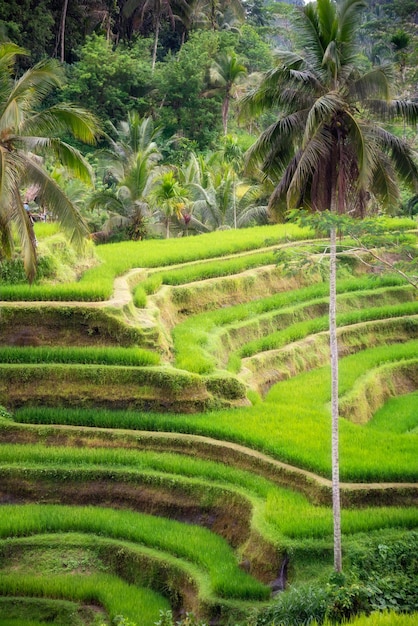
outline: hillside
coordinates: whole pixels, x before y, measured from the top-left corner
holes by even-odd
[[[20,288],[0,286],[0,310],[1,498],[4,514],[1,519],[0,623],[108,624],[119,615],[139,626],[164,622],[170,609],[177,620],[191,612],[210,623],[271,624],[288,598],[304,611],[303,585],[310,585],[312,597],[311,615],[325,616],[319,598],[332,571],[332,543],[327,288],[319,273],[288,278],[276,264],[276,252],[284,246],[312,250],[312,233],[288,224],[214,233],[186,239],[98,245],[99,265],[85,272],[78,282]],[[388,604],[414,571],[399,565],[402,553],[416,544],[417,510],[417,292],[397,275],[365,271],[365,265],[347,257],[341,265],[338,286],[338,327],[340,351],[341,469],[345,568],[372,558],[391,583],[383,595]],[[393,557],[393,570],[376,556],[377,545],[386,545]],[[337,587],[330,586],[327,603],[341,619]],[[371,594],[366,608],[377,608],[380,596]],[[406,601],[413,611],[417,600],[412,587]],[[356,597],[346,611],[356,613]]]

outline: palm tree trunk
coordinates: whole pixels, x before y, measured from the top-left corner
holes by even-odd
[[[336,267],[337,263],[336,252],[336,227],[332,225],[330,236],[330,261],[329,302],[329,322],[330,344],[331,366],[331,402],[332,424],[332,435],[331,439],[332,451],[332,495],[333,515],[334,537],[334,568],[337,573],[342,571],[341,523],[340,489],[339,468],[339,430],[338,426],[339,418],[338,385],[338,351],[336,317]]]
[[[154,72],[156,61],[157,51],[159,36],[160,20],[158,15],[156,18],[155,33],[153,50],[152,61],[152,72]]]
[[[228,121],[229,105],[230,97],[229,92],[227,92],[223,101],[222,106],[222,118],[224,135],[227,135],[228,129]]]
[[[66,18],[68,7],[68,0],[64,0],[63,8],[61,17],[60,30],[61,48],[60,59],[62,63],[64,62],[65,58],[65,36]]]

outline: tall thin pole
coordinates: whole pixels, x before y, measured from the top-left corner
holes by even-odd
[[[337,573],[342,571],[341,521],[340,487],[339,470],[339,423],[338,380],[338,350],[336,316],[336,268],[337,264],[336,249],[336,228],[334,224],[331,228],[330,239],[330,256],[329,311],[330,352],[331,356],[331,402],[332,424],[332,494],[334,541],[334,568]]]
[[[66,22],[66,18],[68,7],[68,0],[64,0],[63,8],[61,18],[60,30],[61,40],[61,50],[60,59],[62,63],[64,62],[65,58],[65,34]]]

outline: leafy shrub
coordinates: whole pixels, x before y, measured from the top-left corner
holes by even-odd
[[[306,585],[292,588],[285,593],[279,595],[276,603],[265,611],[260,613],[256,621],[257,626],[271,625],[273,624],[283,626],[307,626],[316,621],[321,624],[325,618],[328,605],[328,594],[327,590],[317,585]]]
[[[9,259],[3,259],[0,263],[0,282],[11,285],[22,284],[27,284],[27,280],[22,259],[18,258],[13,258]],[[54,267],[53,259],[48,256],[38,256],[36,279],[38,281],[46,278],[50,278],[53,275]]]
[[[155,621],[155,626],[206,626],[206,623],[197,619],[193,613],[187,612],[184,618],[183,618],[178,621],[174,621],[173,615],[170,609],[167,611],[160,611],[160,618],[156,623]]]

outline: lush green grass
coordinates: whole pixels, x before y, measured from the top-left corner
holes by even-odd
[[[67,363],[90,364],[119,365],[136,366],[140,367],[160,364],[160,358],[158,354],[149,350],[139,348],[103,347],[57,347],[53,346],[39,347],[6,347],[0,346],[0,362],[5,363]]]
[[[263,351],[275,349],[282,347],[287,344],[304,338],[309,335],[328,330],[329,323],[327,315],[301,322],[292,324],[284,329],[263,337],[261,339],[245,344],[239,351],[239,356],[244,357],[248,357]],[[390,306],[358,309],[350,312],[337,315],[337,327],[347,326],[369,321],[379,320],[404,316],[416,315],[418,312],[418,301]],[[361,298],[359,298],[359,306],[361,306]],[[288,315],[291,315],[292,311],[288,310]]]
[[[313,234],[307,229],[302,229],[293,224],[277,225],[212,233],[188,238],[186,243],[177,239],[161,240],[147,240],[139,242],[127,242],[99,245],[96,249],[101,264],[86,271],[77,283],[54,285],[32,285],[0,286],[0,300],[48,300],[69,301],[73,300],[88,301],[105,300],[111,298],[114,278],[136,267],[152,268],[220,256],[225,256],[239,252],[277,245],[281,241],[305,239]]]
[[[265,247],[277,246],[278,243],[293,240],[297,241],[309,238],[313,233],[308,229],[302,229],[293,224],[288,223],[229,231],[219,231],[188,238],[187,241],[175,239],[163,240],[147,240],[140,242],[124,242],[113,244],[98,245],[97,250],[100,258],[107,263],[113,265],[115,275],[119,275],[129,269],[136,267],[154,268],[229,255]]]
[[[56,532],[87,532],[135,542],[165,551],[195,563],[208,572],[214,593],[223,597],[241,599],[265,599],[269,597],[269,589],[238,568],[236,559],[232,550],[224,540],[205,529],[143,514],[92,507],[71,507],[47,505],[31,505],[15,506],[11,505],[4,509],[5,514],[0,521],[0,537],[16,537],[34,534]]]
[[[229,342],[221,334],[231,332],[241,324],[245,328],[253,326],[256,332],[260,332],[262,320],[266,317],[266,322],[270,327],[270,334],[254,342],[249,342],[238,351],[239,356],[249,356],[257,352],[281,346],[290,341],[294,341],[314,332],[327,329],[328,324],[326,316],[295,324],[304,315],[304,306],[312,308],[311,316],[318,312],[317,306],[326,311],[328,287],[324,282],[303,289],[289,291],[235,306],[207,312],[192,316],[175,327],[172,332],[175,351],[175,362],[177,367],[202,374],[215,370],[216,364],[213,353],[219,350],[220,345],[229,346]],[[384,293],[386,288],[400,286],[400,277],[390,276],[379,279],[369,277],[339,281],[338,292],[344,299],[347,307],[350,294],[368,290],[379,293]],[[367,317],[358,311],[351,314],[352,324]],[[277,324],[280,329],[280,315],[283,319],[282,324],[288,326],[288,329],[272,333],[272,327]],[[411,289],[401,287],[401,294],[407,297]],[[346,320],[340,317],[340,325],[349,320],[350,313]],[[410,303],[412,310],[416,309],[416,303]],[[370,291],[364,297],[371,296]]]
[[[293,490],[278,487],[268,480],[257,474],[256,465],[253,472],[241,470],[219,463],[170,453],[116,449],[82,449],[67,447],[55,447],[39,445],[3,445],[1,473],[5,477],[11,472],[13,476],[24,478],[29,473],[34,477],[61,482],[76,481],[93,481],[97,480],[144,484],[157,484],[181,488],[187,491],[196,489],[196,504],[202,492],[207,494],[202,498],[231,497],[225,489],[231,489],[247,499],[253,509],[260,532],[265,521],[273,528],[276,538],[299,538],[314,537],[332,539],[332,514],[329,507],[314,505],[304,495]],[[368,507],[360,510],[347,509],[343,511],[342,529],[344,534],[352,534],[364,531],[394,527],[410,529],[418,526],[418,510],[413,508],[387,507]]]
[[[265,252],[248,254],[240,256],[236,256],[226,259],[218,259],[215,261],[202,261],[198,263],[188,264],[180,268],[158,271],[150,275],[150,282],[154,281],[156,285],[161,284],[175,286],[184,284],[195,281],[204,280],[217,277],[223,277],[242,272],[246,270],[276,263],[274,250]],[[152,293],[155,289],[155,285],[152,289],[147,289]]]
[[[56,285],[39,285],[35,284],[31,285],[22,284],[16,285],[0,285],[0,300],[7,301],[81,301],[85,302],[106,300],[111,297],[113,289],[113,276],[110,275],[101,279],[100,275],[95,281],[67,283]]]
[[[55,411],[23,409],[16,412],[16,420],[37,423],[68,423],[100,426],[108,428],[125,428],[196,433],[245,444],[265,452],[279,459],[317,472],[324,475],[330,475],[330,417],[328,405],[330,398],[330,376],[329,367],[323,367],[275,384],[263,402],[250,407],[234,409],[232,420],[230,411],[214,411],[208,414],[186,415],[177,415],[119,412],[69,411]],[[371,481],[415,481],[418,475],[418,458],[416,452],[416,436],[381,432],[353,424],[341,419],[340,430],[341,453],[340,458],[342,479],[364,482]],[[353,387],[357,379],[377,365],[398,360],[415,358],[418,350],[418,341],[411,341],[400,345],[381,346],[341,359],[340,364],[340,395],[345,394]]]
[[[42,597],[54,597],[60,599],[70,599],[78,601],[97,603],[105,608],[111,619],[122,614],[128,618],[145,626],[153,626],[159,615],[160,610],[167,610],[169,606],[168,602],[160,595],[148,589],[140,588],[122,581],[118,577],[107,574],[94,574],[89,576],[75,575],[55,575],[51,577],[40,577],[35,575],[13,574],[0,574],[0,595]]]
[[[367,426],[372,430],[376,429],[383,432],[407,433],[412,432],[417,432],[418,422],[418,390],[416,392],[392,398],[382,407],[378,410],[369,422]]]
[[[41,598],[9,597],[0,597],[0,624],[3,626],[7,625],[14,626],[46,626],[52,622],[58,626],[84,626],[82,619],[77,616],[79,605],[75,602],[64,600]],[[96,618],[106,619],[106,613],[101,614],[98,607],[94,607],[98,614]],[[89,625],[94,620],[88,620]]]

